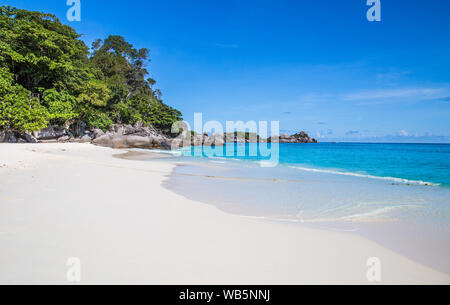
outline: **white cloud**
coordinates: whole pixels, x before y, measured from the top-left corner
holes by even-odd
[[[349,101],[375,100],[380,99],[406,98],[408,97],[423,98],[427,98],[434,97],[441,93],[445,92],[447,88],[409,88],[405,89],[392,89],[382,90],[362,91],[343,95],[343,99]]]
[[[408,132],[404,130],[402,130],[398,132],[397,135],[400,136],[406,137],[410,136]]]

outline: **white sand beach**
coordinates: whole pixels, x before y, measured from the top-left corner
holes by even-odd
[[[67,260],[72,257],[79,258],[81,263],[81,284],[374,284],[366,279],[368,257],[380,258],[382,284],[450,284],[450,276],[417,263],[364,238],[345,233],[311,229],[300,226],[246,218],[225,213],[212,206],[189,200],[162,187],[162,182],[169,176],[175,165],[169,162],[135,161],[112,157],[127,152],[85,144],[0,144],[0,284],[71,284],[67,280]]]

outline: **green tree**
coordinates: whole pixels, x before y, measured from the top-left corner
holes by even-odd
[[[13,85],[13,75],[4,68],[0,68],[0,125],[7,129],[15,130],[23,132],[29,132],[39,130],[46,127],[49,121],[49,114],[46,108],[40,104],[36,98],[30,98],[30,92],[21,86],[19,85]]]
[[[172,124],[177,121],[181,120],[181,113],[177,110],[170,107],[163,103],[159,90],[153,90],[152,87],[156,82],[150,78],[146,78],[149,73],[146,68],[148,61],[149,50],[144,48],[137,50],[121,36],[110,36],[103,41],[99,40],[93,43],[91,61],[93,66],[101,72],[102,78],[106,83],[111,91],[111,95],[107,107],[113,118],[116,122],[127,124],[133,124],[138,121],[142,122],[147,126],[151,125],[161,129],[168,133]]]
[[[51,123],[62,125],[68,127],[75,118],[77,118],[79,114],[75,110],[77,100],[71,95],[66,91],[59,91],[54,88],[44,91],[42,99],[49,112]]]
[[[181,113],[163,103],[160,90],[153,90],[154,80],[146,76],[150,73],[145,69],[149,61],[149,49],[136,49],[121,36],[110,36],[104,40],[96,40],[90,52],[74,29],[61,23],[54,15],[3,6],[0,9],[0,105],[2,112],[0,116],[0,127],[27,131],[43,129],[49,123],[67,128],[71,125],[77,131],[83,124],[91,128],[109,129],[114,123],[133,124],[141,120],[147,126],[152,125],[168,132],[172,123],[181,119]]]

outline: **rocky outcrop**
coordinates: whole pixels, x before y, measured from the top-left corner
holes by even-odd
[[[79,139],[79,142],[82,143],[89,143],[93,140],[92,139],[89,134],[87,134],[85,135]]]
[[[184,132],[184,136],[173,138],[166,137],[163,133],[152,127],[144,127],[142,123],[138,123],[133,126],[129,125],[115,125],[110,131],[106,132],[100,129],[84,130],[81,136],[75,137],[72,131],[55,126],[51,126],[32,135],[27,133],[20,133],[13,131],[0,131],[0,142],[15,143],[61,142],[69,142],[90,143],[100,146],[116,148],[170,149],[174,149],[185,146],[223,146],[226,142],[235,143],[275,142],[284,143],[318,143],[317,140],[311,137],[305,131],[292,135],[283,134],[278,138],[264,140],[256,135],[243,133],[225,134],[214,134],[210,136],[207,134],[198,134],[194,133],[188,138],[189,132]]]
[[[186,133],[183,137],[174,138],[171,143],[174,148],[185,146],[222,146],[226,143],[236,143],[240,144],[247,143],[256,143],[258,142],[263,143],[268,142],[291,143],[318,143],[317,140],[309,136],[306,132],[302,131],[302,132],[292,135],[283,134],[279,137],[265,139],[261,138],[256,134],[252,134],[240,132],[240,133],[215,134],[210,136],[207,134],[200,135],[195,133],[189,138]]]
[[[26,133],[25,133],[20,136],[28,143],[38,143],[38,141],[33,135]]]
[[[18,141],[20,138],[20,134],[16,132],[12,131],[3,131],[2,140],[3,143],[18,143]]]
[[[262,140],[259,136],[259,135],[255,133],[243,132],[235,132],[233,133],[226,133],[225,135],[226,139],[225,137],[227,143],[256,143],[261,141]]]
[[[139,148],[150,149],[154,148],[165,149],[170,149],[169,140],[162,133],[155,129],[150,127],[143,127],[141,123],[137,123],[135,126],[127,125],[115,125],[113,131],[105,133],[100,130],[93,130],[92,135],[92,143],[99,146],[118,148]]]
[[[159,131],[151,127],[144,127],[140,122],[134,126],[128,125],[115,125],[111,131],[105,132],[100,129],[86,130],[85,128],[80,137],[75,137],[71,130],[63,129],[56,126],[50,126],[38,132],[34,132],[34,136],[26,133],[20,133],[13,131],[4,131],[0,132],[0,142],[19,143],[57,142],[67,142],[90,143],[101,146],[116,148],[153,148],[170,149],[170,140]]]
[[[0,131],[0,143],[37,143],[38,141],[34,136],[28,133],[21,133],[14,131]]]
[[[317,143],[319,142],[315,139],[309,136],[306,132],[302,131],[301,132],[293,135],[282,134],[279,139],[279,143]]]
[[[222,146],[225,144],[224,135],[222,134],[214,134],[214,135],[203,137],[204,141],[203,145],[206,146]]]
[[[69,130],[56,126],[50,126],[40,131],[35,133],[35,137],[38,141],[47,140],[55,140],[60,138],[64,136],[68,136],[71,134]]]
[[[210,136],[206,134],[193,134],[189,136],[187,134],[181,135],[174,139],[170,139],[168,142],[172,148],[186,147],[191,146],[222,146],[225,144],[224,135],[222,134],[214,134]]]
[[[94,139],[97,138],[98,138],[102,136],[106,134],[102,131],[104,130],[98,129],[94,129],[92,132],[92,134]]]

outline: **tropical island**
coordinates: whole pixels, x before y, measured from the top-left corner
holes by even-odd
[[[118,148],[132,147],[143,148],[170,148],[173,140],[178,134],[171,134],[172,124],[183,119],[181,112],[165,104],[162,99],[162,91],[154,88],[156,81],[148,77],[149,49],[136,49],[124,37],[112,35],[102,40],[98,38],[89,49],[80,38],[82,36],[69,26],[63,24],[54,15],[3,6],[0,10],[0,51],[0,142],[18,143],[57,142],[90,142],[100,145]],[[222,145],[226,142],[242,143],[257,142],[271,142],[273,139],[260,139],[259,135],[241,131],[219,135],[193,135],[189,141],[193,145]],[[279,142],[284,143],[318,143],[303,131],[292,136],[282,135]]]
[[[87,130],[99,129],[104,131],[111,130],[115,124],[135,124],[139,122],[144,127],[156,128],[162,133],[168,133],[172,124],[181,119],[181,112],[163,103],[161,90],[154,89],[155,80],[148,78],[149,71],[145,68],[149,61],[149,49],[136,49],[121,36],[110,36],[102,40],[98,39],[89,49],[72,27],[63,24],[54,15],[2,6],[0,10],[0,123],[3,141],[10,142],[36,142],[38,138],[47,139],[52,135],[72,138],[83,137]]]

